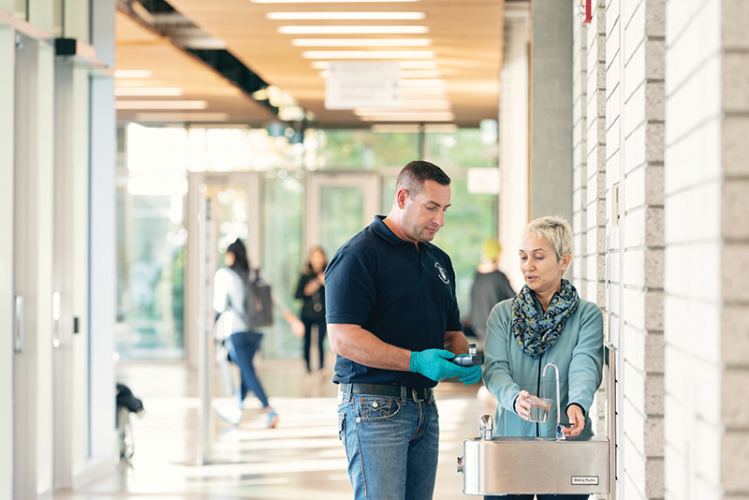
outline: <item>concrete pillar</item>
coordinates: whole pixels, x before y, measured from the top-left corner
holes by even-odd
[[[572,56],[573,37],[572,29],[573,11],[568,1],[532,1],[531,5],[532,27],[531,58],[531,119],[530,128],[531,154],[530,219],[546,215],[559,215],[571,221],[572,215]]]

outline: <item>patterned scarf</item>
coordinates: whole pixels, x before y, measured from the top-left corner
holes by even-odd
[[[579,303],[579,297],[575,288],[568,280],[561,279],[561,290],[554,295],[545,314],[541,318],[535,306],[533,293],[526,284],[512,301],[512,328],[513,334],[518,344],[525,353],[534,359],[553,346],[558,339],[568,317],[576,311]]]

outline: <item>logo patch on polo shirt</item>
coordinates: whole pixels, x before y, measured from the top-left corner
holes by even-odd
[[[435,262],[435,267],[438,271],[438,275],[442,281],[446,284],[449,284],[450,282],[448,275],[446,271],[439,263]]]

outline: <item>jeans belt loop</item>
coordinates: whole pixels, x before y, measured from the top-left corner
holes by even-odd
[[[417,390],[416,388],[412,388],[411,391],[414,402],[419,403],[417,402],[421,402],[425,401],[423,399],[419,399],[417,395]]]

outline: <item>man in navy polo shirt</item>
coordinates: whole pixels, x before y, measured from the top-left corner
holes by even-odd
[[[377,216],[373,223],[342,246],[335,255],[326,271],[326,317],[331,348],[337,355],[334,382],[340,384],[338,396],[339,436],[344,443],[348,459],[348,471],[357,499],[395,500],[399,499],[424,500],[432,498],[438,461],[439,421],[432,390],[439,380],[457,376],[466,385],[478,382],[482,376],[480,366],[460,367],[448,360],[468,352],[468,343],[462,331],[455,291],[455,275],[448,255],[429,242],[444,224],[444,213],[450,205],[450,178],[437,166],[422,160],[407,164],[398,176],[394,204],[388,217]]]

